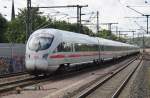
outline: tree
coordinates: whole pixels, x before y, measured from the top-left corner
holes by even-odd
[[[49,22],[49,26],[46,27],[52,28],[64,30],[73,32],[77,32],[78,34],[77,24],[75,23],[69,23],[65,21],[59,21],[53,20]],[[93,35],[92,29],[91,31],[88,27],[84,26],[80,26],[82,27],[81,32],[82,34]]]
[[[105,30],[100,31],[95,35],[98,37],[99,37],[107,39],[119,41],[123,42],[127,42],[126,41],[124,38],[120,37],[120,38],[113,34],[111,31],[107,30],[103,29]]]
[[[4,35],[7,29],[7,21],[0,13],[0,43],[5,42],[6,42],[6,37]]]
[[[60,21],[49,19],[46,18],[46,17],[39,15],[42,13],[40,13],[38,8],[34,8],[31,10],[32,16],[31,14],[32,20],[32,32],[33,32],[38,29],[43,28],[54,28],[68,31],[77,32],[77,24],[69,23],[65,21]],[[26,39],[26,25],[27,9],[20,9],[20,11],[16,18],[8,23],[8,27],[7,32],[5,35],[7,36],[7,40],[10,42],[25,43]],[[81,30],[83,34],[92,35],[93,35],[92,29],[91,31],[88,27],[84,26],[82,26],[82,30]]]
[[[105,29],[101,31],[100,31],[95,35],[98,37],[103,37],[101,38],[111,39],[112,34],[111,33],[109,30],[105,30]]]
[[[5,35],[7,36],[7,40],[10,42],[19,43],[25,43],[26,39],[26,34],[27,36],[26,31],[26,24],[27,26],[26,21],[27,13],[27,9],[20,9],[20,11],[16,18],[13,20],[9,22],[7,32]],[[31,10],[32,16],[32,31],[36,30],[38,27],[40,25],[44,22],[46,22],[46,18],[39,15],[38,9],[36,8],[35,8]]]
[[[17,18],[12,21],[8,23],[8,27],[7,31],[5,35],[7,38],[8,42],[19,43],[24,43],[25,41],[26,36],[25,27],[25,23],[19,19]]]

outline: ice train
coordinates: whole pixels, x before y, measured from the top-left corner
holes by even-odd
[[[139,47],[137,46],[119,42],[101,38],[96,37],[92,37],[87,35],[77,33],[66,31],[55,29],[49,28],[45,28],[47,29],[40,29],[32,33],[27,42],[26,47],[26,53],[25,64],[27,71],[34,74],[49,73],[56,71],[58,68],[62,67],[66,67],[77,64],[81,64],[82,67],[82,63],[95,62],[100,62],[100,61],[112,58],[116,58],[135,53],[139,53]]]

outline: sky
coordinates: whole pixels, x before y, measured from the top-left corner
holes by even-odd
[[[138,34],[140,32],[144,32],[143,30],[139,30],[139,28],[144,28],[145,30],[146,22],[146,18],[128,18],[131,17],[143,17],[143,16],[128,8],[125,6],[129,6],[144,14],[150,14],[150,0],[31,0],[32,2],[32,6],[49,6],[76,5],[88,5],[88,7],[82,8],[82,13],[85,14],[87,14],[82,16],[82,20],[88,20],[92,21],[89,24],[96,24],[96,20],[95,18],[91,18],[89,17],[93,17],[96,15],[96,11],[99,11],[99,23],[119,23],[116,25],[112,25],[112,31],[115,31],[117,25],[119,30],[136,30]],[[76,17],[76,8],[64,8],[58,9],[54,8],[56,9],[40,9],[41,12],[45,12],[42,14],[48,17],[51,17],[58,20],[65,20],[71,22],[76,22],[76,19],[72,17]],[[12,0],[0,0],[0,12],[6,19],[10,20],[11,10]],[[17,16],[19,9],[25,8],[27,4],[26,3],[27,0],[14,0],[15,4],[15,11]],[[100,25],[100,29],[108,29],[108,26],[104,25]],[[92,25],[90,26],[89,27],[94,31],[96,31],[96,25]],[[132,36],[131,32],[127,34],[130,36]],[[84,24],[88,24],[87,22],[81,22]],[[95,14],[90,14],[93,13]]]

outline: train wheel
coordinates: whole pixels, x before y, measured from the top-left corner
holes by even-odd
[[[44,73],[43,76],[46,77],[50,76],[50,74],[46,73]]]
[[[60,70],[63,71],[70,71],[71,69],[69,63],[65,64],[64,64],[60,66]]]
[[[97,60],[93,60],[94,64],[99,65],[99,61]]]
[[[68,63],[67,65],[64,66],[66,71],[70,71],[70,67]]]

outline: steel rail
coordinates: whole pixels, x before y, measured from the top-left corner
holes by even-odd
[[[16,88],[17,87],[21,87],[29,85],[33,82],[31,81],[35,79],[35,77],[27,77],[27,78],[13,81],[9,82],[1,83],[0,86],[0,93],[2,93],[8,91],[9,91]]]
[[[107,75],[105,79],[103,81],[99,81],[94,85],[88,89],[84,92],[79,95],[78,98],[85,98],[86,97],[93,92],[98,88],[101,86],[113,77],[118,73],[120,72],[134,62],[138,57],[137,55],[136,57],[131,59],[126,65],[120,68],[116,71],[112,72],[109,76]]]
[[[24,75],[28,73],[26,72],[17,72],[19,73],[14,73],[4,74],[0,74],[0,80],[2,78],[6,78],[14,76]]]
[[[9,82],[1,83],[0,84],[1,89],[0,87],[0,93],[2,93],[13,90],[14,89],[17,87],[22,87],[20,88],[27,86],[39,83],[47,81],[55,77],[55,78],[69,76],[69,75],[79,73],[83,71],[84,72],[86,70],[82,70],[82,71],[79,71],[65,74],[59,75],[54,75],[56,76],[52,75],[50,78],[46,77],[42,77],[44,76],[38,77],[30,76],[24,79],[15,80],[10,82],[9,80]],[[135,58],[130,58],[132,59],[136,58],[134,57]],[[128,62],[131,63],[133,62]]]
[[[140,61],[134,70],[131,72],[130,73],[120,86],[112,96],[111,98],[118,98],[118,97],[123,90],[125,86],[126,86],[128,82],[134,74],[140,65],[142,61],[141,59]]]

